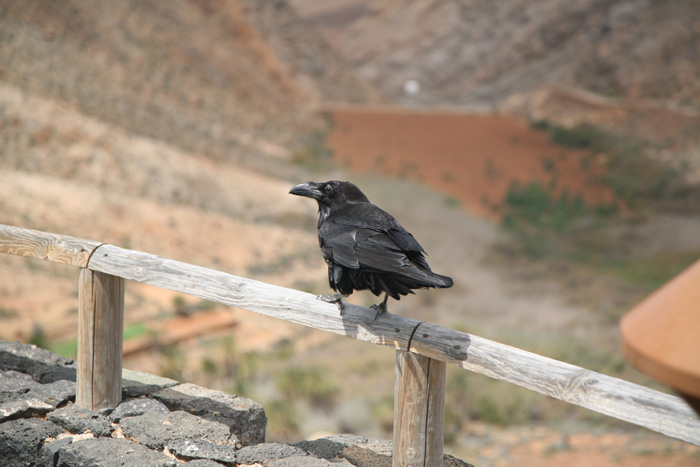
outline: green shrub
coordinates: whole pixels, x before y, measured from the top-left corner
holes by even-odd
[[[542,119],[538,120],[530,121],[530,126],[532,129],[544,131],[549,130],[550,126],[551,126],[548,120],[544,119]]]
[[[159,348],[162,357],[159,363],[159,370],[158,374],[164,377],[180,381],[184,381],[185,357],[185,351],[174,345],[164,345]]]
[[[32,329],[32,332],[28,339],[28,343],[44,349],[50,349],[51,345],[42,325],[35,323]]]
[[[124,327],[123,334],[123,339],[126,340],[138,337],[148,333],[148,329],[143,322],[136,322],[128,324]]]
[[[300,432],[300,426],[299,421],[303,418],[293,401],[285,401],[275,400],[264,404],[266,414],[268,419],[267,432],[270,439],[285,441],[297,438]]]
[[[77,358],[77,349],[78,347],[77,338],[71,338],[69,339],[61,340],[57,342],[51,344],[49,351],[50,350],[56,353],[65,357],[72,358]]]
[[[277,387],[280,392],[288,398],[295,399],[303,399],[314,405],[324,408],[329,408],[334,402],[339,392],[339,388],[325,369],[319,366],[315,366],[307,369],[292,367],[285,369],[277,375]]]
[[[548,129],[550,142],[571,148],[593,148],[604,137],[601,131],[589,124],[584,123],[571,128],[567,128],[558,126],[550,126]]]
[[[393,395],[388,395],[373,404],[371,411],[372,417],[377,420],[383,432],[390,436],[393,429],[394,405],[394,400]]]
[[[542,229],[554,230],[560,232],[570,225],[573,221],[589,214],[589,210],[585,206],[579,196],[571,198],[565,190],[560,197],[555,199],[550,191],[539,182],[534,182],[524,185],[514,182],[510,187],[505,199],[503,222],[505,228],[512,231],[522,231],[531,227]]]
[[[594,156],[601,154],[606,156],[607,170],[601,181],[612,189],[616,196],[630,206],[635,207],[643,203],[654,202],[659,198],[676,192],[681,179],[679,171],[674,169],[663,163],[645,156],[640,145],[630,139],[618,136],[588,123],[582,123],[570,128],[554,125],[544,119],[529,123],[532,128],[547,132],[552,143],[575,149],[590,149],[590,155],[581,159],[582,169],[589,169]]]

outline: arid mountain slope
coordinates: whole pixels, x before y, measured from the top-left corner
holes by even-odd
[[[358,68],[362,75],[379,86],[390,96],[399,97],[404,82],[411,78],[421,82],[421,92],[413,99],[417,102],[438,105],[495,105],[513,94],[552,84],[578,87],[608,96],[668,100],[678,105],[700,107],[700,48],[700,9],[694,0],[666,2],[643,0],[616,2],[608,0],[585,0],[576,2],[553,0],[496,2],[468,0],[390,0],[382,2],[380,8],[371,9],[351,26],[335,43]]]
[[[137,134],[165,141],[188,150],[216,156],[251,160],[260,155],[280,155],[297,133],[306,131],[314,125],[313,105],[323,99],[362,102],[374,95],[372,90],[358,81],[351,70],[335,56],[318,33],[308,28],[284,2],[184,0],[167,1],[140,0],[119,2],[42,1],[28,2],[0,1],[0,79],[21,88],[26,92],[66,102],[83,113]]]
[[[316,239],[298,228],[313,224],[312,213],[286,194],[292,183],[253,171],[227,161],[210,160],[164,142],[130,133],[120,127],[89,117],[62,103],[28,94],[7,84],[0,84],[0,108],[3,114],[0,135],[0,223],[93,239],[278,283],[292,284],[295,268],[304,268],[304,262],[299,260],[317,249]],[[35,323],[43,323],[49,338],[76,332],[70,313],[75,307],[76,270],[72,268],[58,273],[55,265],[39,261],[22,261],[7,255],[0,255],[0,273],[4,287],[0,288],[0,309],[6,312],[2,338],[27,340]],[[165,294],[166,299],[147,297],[129,305],[129,320],[139,320],[170,306],[172,294]],[[280,261],[279,251],[284,251],[290,267],[282,269],[270,267]]]
[[[565,127],[586,123],[643,144],[645,155],[668,162],[687,174],[687,181],[694,184],[700,177],[700,48],[700,9],[694,0],[665,1],[635,0],[620,2],[605,0],[584,0],[577,2],[562,0],[519,0],[504,2],[469,0],[346,0],[332,5],[305,0],[291,0],[301,14],[315,25],[355,66],[358,73],[384,91],[387,97],[410,107],[454,108],[468,112],[482,111],[517,114],[531,120],[546,120]],[[410,79],[419,83],[419,88],[408,94],[403,87]]]
[[[301,20],[289,2],[277,0],[273,1],[242,0],[249,20],[276,55],[292,72],[299,86],[306,94],[315,98],[316,103],[324,102],[362,103],[382,101],[382,98],[376,89],[357,76],[354,70],[319,34],[316,29],[306,22]]]
[[[276,283],[299,286],[300,270],[315,269],[305,263],[318,244],[311,232],[313,207],[300,204],[286,193],[301,176],[285,161],[297,142],[322,121],[315,112],[320,101],[363,101],[378,94],[360,81],[317,33],[283,2],[180,0],[161,2],[153,0],[114,2],[0,2],[0,223],[89,238],[158,254]],[[0,291],[0,316],[7,318],[2,337],[27,340],[38,325],[51,340],[74,335],[75,270],[57,275],[50,265],[3,256],[0,271],[5,286]],[[156,295],[136,285],[129,320],[142,321],[172,311],[172,293]]]

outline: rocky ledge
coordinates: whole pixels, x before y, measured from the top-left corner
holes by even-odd
[[[205,467],[223,466],[308,467],[336,466],[391,467],[391,442],[351,435],[339,435],[293,444],[265,443],[266,416],[263,407],[253,400],[144,373],[123,370],[123,402],[114,410],[93,411],[75,405],[76,362],[43,349],[15,342],[0,341],[0,458],[3,466],[36,466],[57,467],[80,466],[172,466],[180,464]],[[445,456],[445,467],[458,467],[470,465],[451,456]]]

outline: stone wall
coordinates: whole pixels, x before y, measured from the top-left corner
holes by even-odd
[[[182,464],[205,467],[226,466],[299,467],[331,466],[391,467],[391,442],[351,435],[340,435],[293,444],[265,443],[266,416],[262,405],[250,399],[144,373],[123,370],[123,402],[114,410],[93,411],[74,405],[75,397],[76,365],[74,361],[37,347],[16,342],[0,341],[0,458],[3,466],[42,466],[53,467],[86,466],[104,467],[117,466],[171,466]],[[445,467],[469,465],[450,456],[445,456]]]

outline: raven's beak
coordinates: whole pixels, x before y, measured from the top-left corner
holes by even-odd
[[[309,197],[318,200],[322,198],[323,194],[319,189],[320,184],[313,182],[307,182],[295,186],[288,192],[291,194],[301,196]]]

